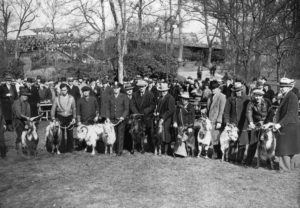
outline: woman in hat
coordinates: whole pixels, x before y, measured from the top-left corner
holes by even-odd
[[[275,155],[279,157],[279,166],[280,170],[285,171],[291,170],[297,167],[300,167],[300,123],[298,115],[298,100],[296,95],[292,91],[294,80],[286,78],[282,78],[280,81],[280,92],[283,96],[274,118],[275,122],[274,127],[276,131],[276,146]]]
[[[173,116],[173,127],[177,129],[181,128],[183,129],[187,129],[189,134],[193,134],[194,133],[193,129],[195,117],[195,110],[193,105],[189,103],[189,101],[190,97],[188,92],[182,92],[179,96],[181,100],[181,101],[177,106],[175,112]],[[177,141],[176,140],[177,144],[174,151],[175,155],[176,153],[176,148],[177,150],[181,142]],[[178,135],[178,131],[176,136],[175,134],[176,139]]]
[[[264,92],[261,88],[253,88],[252,91],[252,95],[253,97],[249,103],[248,102],[247,108],[246,115],[249,122],[249,128],[252,129],[248,144],[249,144],[247,155],[243,162],[246,165],[251,165],[256,152],[258,141],[258,137],[260,134],[260,130],[255,130],[256,125],[257,126],[262,125],[267,122],[269,110],[271,106],[271,102],[266,98],[263,97],[265,93]]]
[[[248,125],[248,121],[246,117],[246,108],[250,100],[249,99],[243,92],[244,88],[241,82],[235,82],[233,88],[232,87],[233,92],[233,96],[227,99],[224,111],[224,123],[231,123],[235,124],[238,128],[239,130],[238,147],[238,153],[235,158],[236,162],[241,163],[243,159],[246,146],[247,143],[248,145],[248,130],[247,132]]]
[[[168,93],[169,88],[168,83],[164,83],[164,82],[159,84],[157,90],[161,93],[161,97],[158,102],[157,108],[155,114],[158,115],[160,124],[163,125],[164,132],[162,148],[162,154],[168,154],[168,153],[170,149],[170,143],[172,140],[171,127],[172,125],[173,115],[175,111],[175,100],[173,96]]]

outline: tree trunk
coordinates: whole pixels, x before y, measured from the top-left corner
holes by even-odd
[[[169,16],[170,22],[169,20],[170,30],[170,55],[172,55],[174,47],[174,30],[173,25],[172,10],[173,10],[172,5],[172,0],[169,0]]]
[[[106,18],[105,15],[104,0],[101,0],[101,5],[102,21],[102,31],[101,35],[102,43],[102,48],[103,54],[107,54],[105,53],[106,51],[106,21],[105,23]]]
[[[121,83],[123,83],[124,73],[123,56],[122,38],[122,36],[119,26],[117,26],[117,37],[118,43],[117,41],[118,55],[118,81]]]
[[[138,43],[137,47],[140,48],[141,48],[142,38],[142,12],[143,0],[139,0],[138,16]]]
[[[211,44],[208,44],[208,51],[207,62],[207,66],[210,67],[211,67],[212,63],[211,65],[211,60],[213,48]]]
[[[179,48],[178,61],[180,64],[183,60],[183,42],[182,31],[183,25],[181,13],[182,5],[182,0],[178,0],[178,9],[179,25]]]

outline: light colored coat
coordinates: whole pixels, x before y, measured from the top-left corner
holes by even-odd
[[[211,120],[212,126],[212,131],[211,129],[212,135],[212,144],[215,145],[219,144],[220,130],[218,129],[216,129],[216,123],[218,123],[222,124],[222,121],[224,110],[226,103],[226,97],[223,93],[219,92],[217,92],[213,97],[211,94],[207,102],[207,111],[210,122]]]

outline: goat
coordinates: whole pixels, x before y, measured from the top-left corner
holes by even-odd
[[[62,140],[62,132],[61,130],[59,121],[55,120],[51,122],[50,122],[48,126],[46,128],[46,135],[45,133],[46,141],[46,148],[52,152],[50,153],[54,153],[55,150],[55,148],[58,155],[60,154],[60,148]]]
[[[145,132],[146,131],[146,127],[144,123],[142,117],[143,119],[142,115],[136,114],[132,114],[129,119],[128,122],[129,126],[130,124],[130,128],[129,132],[131,136],[132,141],[132,145],[131,154],[134,154],[134,150],[136,142],[141,144],[141,153],[143,153],[145,152],[144,147],[144,140],[147,139],[147,136]]]
[[[222,161],[224,161],[226,155],[226,160],[228,160],[228,154],[229,146],[231,141],[235,142],[237,141],[239,136],[238,133],[238,129],[235,124],[227,124],[222,132],[220,136],[220,142],[222,154]]]
[[[162,143],[164,136],[164,132],[163,123],[161,122],[159,122],[159,117],[157,116],[155,116],[154,121],[154,134],[152,140],[153,140],[152,142],[154,146],[154,155],[161,155],[162,151]]]
[[[197,135],[198,147],[198,153],[197,157],[199,157],[201,155],[202,151],[202,147],[204,146],[205,152],[205,158],[208,158],[207,152],[211,142],[212,136],[211,134],[212,126],[211,122],[208,117],[204,117],[200,119],[200,127],[199,131]]]
[[[35,117],[34,117],[25,122],[25,127],[21,135],[21,141],[23,152],[24,153],[28,153],[26,154],[37,156],[37,148],[39,140],[38,134],[37,133],[36,122],[35,120],[40,117],[39,116]]]
[[[179,143],[184,142],[185,142],[186,151],[188,155],[193,156],[194,156],[195,150],[195,141],[194,130],[193,130],[189,132],[188,128],[183,127],[179,127],[178,129],[178,133],[177,138]]]
[[[271,127],[274,124],[270,123],[265,125],[267,125],[267,127],[266,128],[262,128],[260,134],[257,150],[258,155],[257,160],[257,164],[256,168],[259,168],[260,166],[260,160],[266,160],[270,162],[270,167],[273,171],[274,167],[275,150],[276,146],[276,139]]]

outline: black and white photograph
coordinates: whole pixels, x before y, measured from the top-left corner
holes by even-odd
[[[0,208],[199,208],[300,208],[300,0],[0,0]]]

